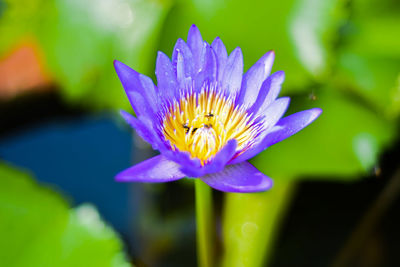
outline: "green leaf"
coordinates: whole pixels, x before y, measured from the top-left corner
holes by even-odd
[[[92,0],[88,1],[72,0],[55,0],[47,3],[44,7],[42,27],[38,31],[39,40],[45,52],[49,68],[57,82],[61,85],[64,94],[69,100],[80,103],[86,103],[98,108],[123,107],[130,107],[113,67],[113,60],[118,59],[138,71],[147,74],[154,72],[154,60],[156,56],[156,43],[161,24],[165,15],[169,8],[169,1],[133,0]]]
[[[351,16],[346,24],[343,28],[343,36],[338,51],[337,77],[340,83],[340,87],[352,90],[361,96],[375,108],[384,112],[386,116],[391,117],[398,115],[399,110],[397,97],[400,93],[398,78],[400,74],[400,38],[395,33],[400,32],[400,20],[398,14],[400,10],[396,1],[385,0],[387,1],[367,0],[365,1],[355,0],[351,6]]]
[[[395,99],[394,94],[400,90],[396,86],[398,80],[400,65],[400,60],[379,57],[368,55],[363,55],[355,51],[346,51],[341,54],[339,58],[340,72],[338,76],[341,81],[345,81],[348,85],[341,85],[342,88],[348,88],[356,92],[368,101],[374,107],[379,110],[381,110],[388,115],[394,115],[392,112]]]
[[[189,27],[194,23],[199,27],[204,39],[210,43],[216,36],[220,36],[230,52],[238,45],[243,49],[245,66],[247,68],[253,64],[265,53],[270,50],[275,50],[276,56],[274,70],[284,70],[287,74],[283,92],[307,90],[306,86],[315,79],[320,79],[329,66],[329,60],[331,48],[331,40],[336,38],[337,32],[337,25],[342,19],[340,1],[297,0],[269,1],[256,0],[251,2],[238,0],[228,1],[207,1],[193,0],[191,1],[179,1],[168,15],[161,40],[161,50],[170,52],[177,38],[186,38]]]
[[[2,238],[0,245],[0,266],[7,266],[122,266],[130,266],[122,251],[122,245],[114,231],[101,220],[97,211],[93,206],[85,204],[73,209],[69,208],[66,202],[56,192],[37,184],[31,179],[29,174],[18,171],[0,163],[0,234]]]
[[[288,114],[294,111],[298,111],[312,107],[320,107],[323,111],[321,115],[317,120],[294,136],[272,146],[251,161],[263,172],[272,177],[300,178],[302,176],[311,176],[317,179],[352,179],[357,178],[359,174],[365,173],[373,168],[381,151],[389,144],[394,135],[395,127],[392,121],[386,120],[349,96],[341,94],[332,89],[325,88],[316,91],[314,97],[318,99],[314,101],[307,97],[294,97],[291,102],[292,106]]]

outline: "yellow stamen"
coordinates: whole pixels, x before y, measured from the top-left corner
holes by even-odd
[[[211,89],[209,90],[204,90],[200,93],[189,93],[178,101],[174,101],[167,110],[163,123],[163,132],[166,139],[170,142],[172,149],[176,149],[189,152],[192,157],[200,159],[203,165],[210,159],[231,139],[236,139],[237,143],[237,152],[246,148],[257,134],[257,128],[244,108],[235,106],[233,99],[224,96]]]

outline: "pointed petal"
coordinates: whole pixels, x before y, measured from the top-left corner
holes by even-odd
[[[231,54],[229,55],[222,79],[222,88],[228,92],[233,95],[239,93],[240,88],[241,86],[243,71],[243,59],[241,50],[238,46],[237,48],[233,50]]]
[[[153,183],[161,182],[165,182],[177,180],[182,178],[186,176],[179,170],[179,165],[172,161],[168,160],[161,155],[159,155],[142,162],[119,173],[115,178],[118,182],[155,182]]]
[[[194,64],[194,69],[195,73],[200,69],[201,63],[201,59],[203,48],[203,40],[201,35],[200,32],[194,23],[189,30],[188,37],[187,41],[188,45],[192,52]]]
[[[148,116],[154,113],[158,108],[157,104],[158,102],[155,91],[155,87],[151,79],[139,73],[132,69],[128,66],[116,60],[114,62],[114,66],[118,76],[124,88],[130,102],[136,114],[139,115]]]
[[[208,77],[209,77],[210,81],[215,81],[217,73],[217,59],[214,51],[209,44],[206,44],[205,46],[206,50],[205,51],[205,55],[202,67],[202,72],[206,72]]]
[[[285,139],[293,135],[298,132],[311,123],[322,113],[322,109],[318,108],[311,109],[295,113],[291,115],[281,119],[276,125],[276,130],[275,130],[268,134],[265,138],[264,146],[268,147]]]
[[[265,79],[264,76],[264,64],[260,63],[257,63],[251,67],[246,73],[243,77],[241,88],[237,103],[240,104],[244,103],[245,107],[250,107],[258,98],[260,92],[262,92],[262,86]]]
[[[257,115],[258,116],[264,114],[266,109],[268,108],[271,103],[273,103],[279,94],[285,76],[283,71],[278,71],[273,74],[269,77],[267,79],[263,84],[257,99],[253,106],[250,109],[254,112],[258,110]]]
[[[160,95],[163,100],[169,100],[173,98],[177,93],[178,88],[177,84],[176,75],[172,64],[169,58],[163,52],[158,52],[158,55],[156,63],[156,69],[157,83],[158,91]]]
[[[260,59],[258,62],[263,62],[264,64],[265,70],[264,70],[266,77],[269,75],[270,75],[272,68],[275,57],[275,52],[273,51],[269,51],[261,58]]]
[[[213,49],[215,52],[217,59],[217,70],[218,68],[217,75],[217,81],[220,82],[221,82],[228,57],[226,49],[223,43],[219,37],[216,37],[212,43],[211,45]]]
[[[238,104],[245,104],[245,106],[250,107],[256,100],[262,85],[267,78],[270,73],[273,63],[275,56],[274,51],[269,51],[254,64],[246,73],[243,78],[240,95],[238,99]]]
[[[272,187],[273,183],[271,179],[262,173],[257,170],[254,166],[247,162],[243,162],[238,164],[226,166],[224,170],[216,173],[209,174],[199,178],[210,186],[218,190],[226,192],[239,192],[244,193],[265,191]]]
[[[142,118],[141,120],[138,119],[126,112],[122,110],[121,110],[120,114],[131,127],[134,128],[138,135],[142,138],[147,142],[152,145],[153,149],[159,149],[162,145],[162,143],[158,135],[154,132],[153,127],[154,129],[153,123],[146,118]]]
[[[288,107],[290,102],[290,98],[288,97],[283,97],[276,100],[263,111],[262,110],[260,116],[264,116],[263,121],[264,126],[262,128],[266,130],[271,128],[272,127],[279,121],[286,111]]]
[[[206,166],[207,168],[207,173],[212,173],[222,171],[225,166],[229,160],[233,157],[236,152],[237,145],[237,141],[234,139],[230,139],[227,143],[216,155],[215,157],[209,165],[210,166]]]
[[[175,64],[176,72],[178,84],[179,82],[180,81],[184,81],[185,77],[188,77],[186,72],[185,63],[184,57],[181,52],[177,52],[177,58]]]
[[[283,118],[265,135],[260,142],[256,144],[251,148],[231,161],[230,160],[230,164],[234,164],[250,159],[270,146],[279,142],[293,135],[298,132],[311,123],[321,114],[322,110],[318,108],[314,108],[308,110],[302,111]]]
[[[186,43],[181,39],[178,39],[174,48],[172,58],[172,63],[175,69],[177,76],[177,78],[178,82],[186,77],[191,77],[193,74],[193,58],[192,53],[190,49]]]
[[[261,87],[256,98],[256,96],[254,96],[254,102],[251,104],[250,100],[246,105],[246,107],[249,107],[247,111],[251,114],[253,113],[257,116],[259,116],[263,113],[260,111],[260,107],[264,105],[263,104],[268,93],[271,87],[272,79],[270,78],[271,76],[265,80],[261,86]],[[265,106],[264,109],[265,111]]]
[[[195,88],[197,92],[200,92],[201,88],[203,87],[205,82],[212,83],[216,81],[217,71],[217,61],[215,53],[209,44],[205,44],[205,52],[200,72],[196,75],[195,82]]]
[[[145,98],[150,102],[155,101],[154,104],[156,105],[152,105],[152,109],[156,112],[158,109],[158,104],[157,89],[154,84],[151,78],[148,77],[142,74],[139,74],[139,78],[141,83],[143,87],[146,91]]]

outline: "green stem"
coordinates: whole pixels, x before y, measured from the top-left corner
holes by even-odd
[[[199,179],[195,179],[196,212],[197,234],[197,243],[198,265],[201,267],[208,267],[213,266],[213,249],[212,244],[214,244],[213,240],[214,236],[213,218],[212,195],[212,189],[202,181]]]

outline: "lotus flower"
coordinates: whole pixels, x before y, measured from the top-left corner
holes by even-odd
[[[157,87],[150,78],[137,72],[119,61],[113,63],[135,113],[136,117],[122,111],[122,116],[137,132],[143,139],[152,145],[160,154],[123,171],[116,176],[116,181],[131,182],[166,182],[188,177],[200,179],[213,188],[227,192],[251,192],[264,191],[272,187],[272,180],[246,161],[270,146],[281,141],[303,129],[320,115],[321,109],[315,108],[299,112],[282,118],[289,104],[289,97],[277,98],[284,80],[284,72],[280,71],[270,74],[275,55],[273,51],[268,52],[257,61],[244,75],[242,51],[238,46],[228,55],[223,43],[218,36],[211,45],[204,41],[197,27],[193,25],[189,30],[187,42],[180,39],[176,42],[171,59],[163,53],[159,51],[156,65]]]

